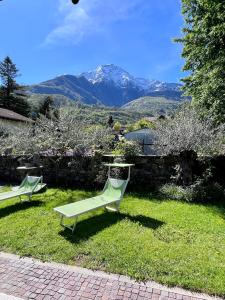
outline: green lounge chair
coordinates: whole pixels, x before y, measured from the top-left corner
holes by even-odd
[[[19,197],[21,202],[22,200],[21,196],[27,196],[30,202],[33,193],[38,185],[42,183],[42,177],[26,176],[17,190],[12,190],[8,192],[4,192],[0,193],[0,201],[2,201],[16,197]]]
[[[40,183],[38,183],[38,184],[35,188],[33,192],[33,194],[34,194],[44,191],[47,186],[47,184],[42,182]],[[21,186],[14,186],[16,187],[12,187],[12,191],[18,191],[20,187]]]
[[[128,183],[130,179],[130,169],[133,164],[124,164],[115,163],[111,164],[104,164],[109,167],[108,176],[106,183],[102,192],[99,196],[93,197],[69,204],[54,208],[55,211],[61,215],[61,220],[60,225],[66,228],[70,229],[74,232],[77,222],[79,216],[90,211],[103,207],[108,210],[113,211],[119,211],[119,206],[125,192]],[[111,167],[118,167],[129,168],[128,175],[128,179],[124,180],[112,178],[110,177],[110,173]],[[74,225],[70,226],[65,225],[63,222],[64,217],[67,218],[75,218],[75,222]]]

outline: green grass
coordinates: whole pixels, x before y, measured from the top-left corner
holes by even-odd
[[[151,279],[165,284],[181,286],[193,290],[225,296],[225,210],[215,206],[185,203],[174,201],[155,199],[149,195],[127,195],[121,205],[121,214],[109,213],[99,210],[82,216],[73,236],[70,231],[62,229],[59,224],[59,216],[53,211],[53,207],[94,195],[92,192],[52,189],[49,189],[45,194],[34,195],[32,203],[20,203],[16,200],[8,200],[0,204],[0,250],[38,258],[47,261],[53,261],[79,265],[85,267],[128,275],[139,280],[147,280]]]

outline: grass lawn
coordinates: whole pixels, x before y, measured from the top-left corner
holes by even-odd
[[[151,279],[169,285],[175,285],[194,290],[225,296],[225,210],[216,206],[191,204],[174,201],[156,199],[148,195],[127,195],[121,205],[121,214],[107,213],[102,210],[89,213],[81,217],[73,236],[70,231],[62,229],[59,224],[59,216],[53,211],[53,207],[94,195],[90,192],[54,189],[49,189],[45,193],[34,196],[31,203],[21,203],[17,200],[10,200],[0,203],[0,250],[38,258],[43,260],[60,262],[127,275],[139,280],[146,280]]]

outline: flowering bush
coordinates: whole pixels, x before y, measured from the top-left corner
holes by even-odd
[[[178,154],[184,151],[194,151],[198,153],[204,155],[221,153],[223,148],[224,132],[224,127],[222,126],[215,128],[213,125],[212,120],[208,119],[201,119],[201,118],[196,110],[188,106],[185,106],[171,119],[160,122],[157,127],[156,134],[156,145],[159,150],[162,154]]]
[[[10,148],[12,153],[21,154],[41,153],[45,152],[53,154],[65,154],[69,151],[75,154],[87,155],[97,149],[107,150],[110,144],[110,136],[111,130],[100,126],[91,126],[87,123],[83,123],[78,121],[72,109],[66,110],[61,109],[59,115],[58,119],[53,118],[49,119],[43,116],[38,119],[35,124],[28,125],[21,127],[15,127],[7,128],[7,134],[2,134],[0,137],[0,145],[2,153],[8,153]]]

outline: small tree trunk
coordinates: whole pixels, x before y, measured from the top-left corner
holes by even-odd
[[[191,185],[194,181],[194,177],[193,168],[197,161],[197,155],[195,151],[189,150],[191,151],[187,150],[186,151],[182,151],[179,156],[179,165],[177,166],[177,170],[176,183],[180,185],[185,186]]]

